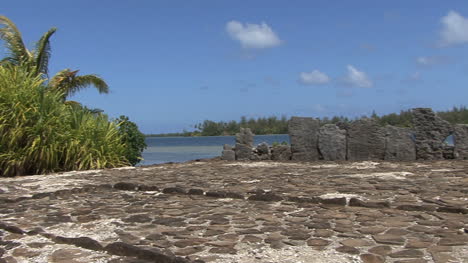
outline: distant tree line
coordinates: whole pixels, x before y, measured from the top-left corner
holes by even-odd
[[[181,133],[151,134],[146,136],[210,136],[233,135],[239,132],[240,128],[250,128],[254,134],[260,135],[271,134],[288,134],[288,119],[285,115],[280,118],[274,116],[258,118],[248,118],[244,116],[238,121],[231,121],[227,122],[221,121],[217,122],[209,120],[206,120],[194,126],[195,130],[189,131],[185,130]],[[411,110],[403,110],[398,113],[392,113],[380,116],[374,112],[369,116],[364,115],[360,117],[350,118],[342,116],[326,117],[320,118],[321,125],[330,124],[349,123],[361,118],[371,118],[376,120],[381,126],[389,125],[403,127],[411,127]],[[437,115],[451,123],[459,123],[468,124],[468,109],[465,105],[458,107],[454,107],[450,110],[437,112]]]

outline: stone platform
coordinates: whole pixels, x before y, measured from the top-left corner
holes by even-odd
[[[230,162],[211,160],[206,161],[133,168],[91,171],[0,179],[0,262],[114,262],[240,262],[244,263],[295,262],[364,262],[368,263],[391,262],[468,262],[468,161],[406,162],[323,162],[317,163],[267,162]]]

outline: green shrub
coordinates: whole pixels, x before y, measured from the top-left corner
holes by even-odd
[[[272,147],[283,145],[287,145],[289,144],[285,141],[284,141],[280,143],[277,141],[276,141],[272,143]]]
[[[9,176],[46,173],[60,171],[94,169],[116,167],[129,164],[124,155],[125,147],[116,124],[108,121],[107,115],[102,114],[93,114],[78,105],[70,105],[63,103],[63,94],[57,91],[47,90],[41,77],[28,73],[17,67],[0,67],[0,176]]]
[[[145,142],[145,135],[139,131],[137,125],[133,122],[129,121],[129,117],[121,115],[116,121],[119,127],[119,132],[122,138],[122,142],[126,145],[125,152],[125,156],[127,160],[128,160],[130,164],[135,165],[142,160],[142,152],[147,146]]]

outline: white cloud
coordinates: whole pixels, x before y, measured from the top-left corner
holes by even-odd
[[[445,46],[459,44],[468,43],[468,19],[463,17],[458,13],[454,11],[450,11],[446,16],[442,17],[441,22],[444,25],[440,33],[441,39],[441,44]]]
[[[419,66],[423,66],[427,67],[436,65],[447,64],[452,62],[452,59],[448,57],[442,56],[424,56],[416,58],[416,62]]]
[[[420,72],[415,72],[411,74],[410,73],[409,80],[415,81],[417,81],[421,80],[421,76]]]
[[[330,80],[330,79],[326,74],[321,72],[317,70],[314,70],[310,72],[304,72],[300,73],[300,79],[299,77],[300,82],[306,85],[320,85],[328,83]]]
[[[369,79],[365,72],[360,71],[353,66],[352,65],[348,65],[347,67],[348,73],[344,80],[349,85],[354,86],[352,87],[367,88],[371,88],[373,85],[372,81]]]
[[[243,48],[268,48],[278,46],[282,42],[277,35],[266,23],[258,24],[250,24],[246,23],[245,25],[237,21],[231,21],[226,24],[226,30],[231,37],[235,40],[239,41]]]

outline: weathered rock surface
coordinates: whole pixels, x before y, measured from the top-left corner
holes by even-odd
[[[221,155],[221,159],[223,160],[232,161],[236,160],[236,155],[234,150],[223,150]]]
[[[301,161],[315,161],[319,159],[318,143],[319,120],[313,118],[303,117],[292,117],[289,122],[288,127],[291,145],[292,156],[292,160]]]
[[[431,160],[439,160],[444,158],[444,141],[453,131],[452,125],[439,117],[429,108],[416,108],[412,110],[412,121],[415,131],[416,159]]]
[[[319,150],[323,159],[329,161],[342,160],[346,160],[346,130],[342,130],[337,126],[333,124],[326,124],[320,128],[319,132],[319,136],[318,143]]]
[[[238,160],[250,160],[253,152],[253,148],[250,146],[249,145],[236,143],[235,150],[235,159]]]
[[[267,262],[313,262],[323,256],[331,262],[351,262],[349,257],[366,262],[457,262],[467,262],[468,237],[466,232],[467,216],[468,162],[461,160],[419,163],[403,162],[329,162],[325,164],[281,162],[246,162],[230,163],[214,160],[123,169],[113,169],[0,179],[0,258],[2,262],[155,262],[194,262],[198,259],[208,262],[227,262],[250,263],[253,258]]]
[[[275,145],[277,146],[273,146],[271,150],[271,159],[275,161],[286,161],[291,160],[292,155],[291,151],[291,147],[288,145]]]
[[[358,161],[361,160],[383,160],[385,155],[385,129],[382,127],[375,121],[371,119],[360,119],[350,124],[348,129],[347,150],[347,156],[348,160]]]
[[[272,152],[270,152],[270,148],[268,144],[269,143],[263,142],[258,145],[257,144],[256,151],[259,155],[268,155]]]
[[[410,129],[406,128],[397,127],[391,126],[386,126],[385,129],[386,133],[385,142],[385,160],[396,161],[411,161],[416,160],[416,147],[413,138],[413,133]]]
[[[456,124],[454,128],[454,136],[455,144],[454,148],[455,158],[458,159],[467,160],[468,158],[468,125],[464,124]]]
[[[251,130],[250,128],[240,128],[240,132],[235,135],[236,143],[237,144],[241,144],[246,145],[252,148],[253,148],[254,135]]]

